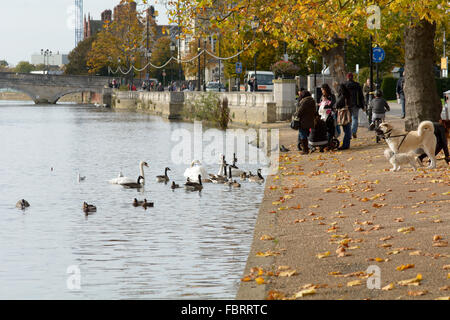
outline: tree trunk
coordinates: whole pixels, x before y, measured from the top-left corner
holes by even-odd
[[[336,38],[332,42],[335,46],[327,50],[322,50],[322,55],[333,79],[333,85],[337,90],[337,84],[345,82],[346,78],[346,73],[344,59],[344,39]]]
[[[405,131],[415,130],[420,122],[425,120],[438,121],[440,117],[442,106],[438,95],[433,68],[434,64],[434,41],[436,28],[436,24],[432,24],[425,20],[421,20],[416,26],[406,27],[404,35],[405,47],[405,69],[404,78],[405,76],[404,90],[406,102],[406,114]]]

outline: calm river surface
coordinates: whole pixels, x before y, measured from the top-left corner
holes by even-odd
[[[242,189],[231,189],[227,186],[208,184],[200,194],[179,189],[172,191],[168,185],[155,182],[155,176],[163,173],[166,166],[170,167],[169,177],[181,185],[186,164],[174,164],[171,158],[171,150],[178,142],[170,140],[173,130],[180,129],[195,130],[192,123],[168,122],[158,117],[128,112],[114,112],[78,105],[36,106],[32,103],[0,101],[0,299],[233,299],[236,294],[251,244],[254,226],[265,185],[242,182]],[[117,177],[120,170],[128,177],[138,177],[140,160],[147,160],[145,191],[138,191],[111,184],[107,180]],[[153,209],[134,208],[131,204],[134,197],[146,198],[156,203]],[[81,290],[69,290],[67,283],[73,281],[71,266],[80,272]],[[84,201],[97,205],[97,212],[86,217],[81,208]],[[32,206],[23,212],[15,207],[16,202],[23,197],[30,202]],[[218,164],[205,165],[209,172],[218,173]],[[257,165],[241,164],[243,169],[256,171]],[[80,183],[76,180],[78,171],[87,179]]]

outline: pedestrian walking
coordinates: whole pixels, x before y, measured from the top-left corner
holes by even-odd
[[[372,111],[372,117],[373,121],[371,123],[369,128],[372,130],[375,128],[375,121],[376,119],[383,120],[385,119],[385,113],[390,110],[390,108],[387,102],[382,96],[382,94],[381,90],[377,90],[375,93],[375,98],[371,100],[370,105],[370,107]]]
[[[346,85],[344,84],[339,84],[337,92],[338,94],[336,104],[336,108],[339,112],[339,110],[348,107],[350,112],[353,114],[352,110],[353,108],[351,104],[351,94]],[[351,122],[341,126],[344,132],[344,136],[342,144],[338,149],[341,150],[345,150],[350,148],[350,143],[352,136],[352,126],[353,116]]]
[[[401,118],[404,119],[406,114],[405,113],[405,104],[404,85],[404,81],[403,70],[400,74],[400,77],[398,81],[397,80],[396,90],[397,100],[399,100],[400,105],[401,103],[402,113]]]
[[[359,83],[353,80],[353,73],[347,73],[347,81],[345,85],[348,90],[350,94],[350,102],[349,109],[351,109],[352,114],[352,118],[351,131],[353,138],[357,138],[357,134],[359,117],[359,110],[364,108],[364,96],[361,87]]]
[[[328,116],[331,112],[333,109],[335,105],[336,99],[335,95],[332,93],[331,89],[327,83],[323,83],[321,87],[322,94],[320,103],[319,104],[318,112],[321,117],[322,120],[327,120]]]
[[[368,118],[368,122],[371,123],[372,119],[372,111],[369,107],[369,104],[372,98],[373,98],[373,94],[371,94],[371,82],[369,77],[364,84],[363,86],[363,90],[365,105],[366,114]]]
[[[308,141],[308,137],[310,129],[314,127],[314,120],[316,113],[316,105],[315,101],[312,97],[310,92],[306,90],[303,90],[299,92],[298,106],[296,111],[293,116],[298,119],[300,123],[297,148],[305,155],[309,153]]]

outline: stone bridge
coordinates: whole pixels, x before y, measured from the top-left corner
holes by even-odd
[[[94,92],[103,93],[105,88],[108,88],[108,82],[110,78],[106,77],[92,76],[79,76],[27,74],[11,73],[0,73],[0,89],[6,88],[16,90],[26,94],[37,104],[54,104],[62,97],[68,94],[80,92]]]

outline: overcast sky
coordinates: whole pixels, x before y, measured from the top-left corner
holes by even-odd
[[[39,53],[41,49],[49,49],[54,52],[68,53],[74,48],[75,34],[73,27],[73,12],[75,0],[0,0],[0,60],[5,60],[12,64],[16,64],[20,61],[31,61],[31,55],[34,53]],[[121,0],[84,0],[84,13],[90,13],[94,20],[100,20],[101,12],[106,9],[113,10],[114,6],[118,4]],[[156,10],[160,13],[157,20],[158,24],[167,24],[168,20],[164,6],[160,5],[155,5]],[[154,0],[149,3],[154,4]]]

